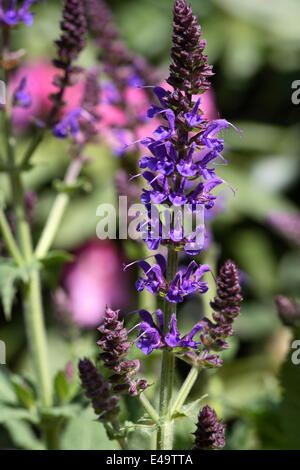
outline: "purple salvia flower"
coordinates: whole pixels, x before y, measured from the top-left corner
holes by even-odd
[[[13,102],[14,106],[18,106],[21,107],[26,108],[30,107],[32,103],[32,99],[31,95],[29,91],[27,91],[27,78],[23,77],[14,93],[13,100]]]
[[[167,282],[165,277],[166,271],[166,263],[165,258],[159,254],[155,256],[157,263],[152,265],[145,261],[139,261],[138,263],[140,267],[145,273],[145,277],[140,277],[136,284],[137,290],[141,291],[145,288],[153,294],[158,294],[165,296],[168,301],[174,303],[178,303],[183,301],[186,295],[194,293],[204,293],[208,291],[207,281],[201,281],[202,276],[211,269],[207,264],[198,266],[198,265],[194,260],[189,264],[187,268],[183,268],[178,271],[173,280]]]
[[[202,325],[199,323],[194,326],[190,332],[182,337],[177,327],[177,322],[176,315],[172,314],[166,334],[164,332],[164,313],[160,310],[156,310],[154,313],[157,319],[157,323],[155,323],[151,314],[145,310],[140,310],[139,313],[142,321],[137,326],[139,329],[139,333],[136,342],[137,347],[146,355],[149,355],[154,349],[173,348],[190,349],[188,348],[197,349],[201,343],[193,340],[194,336],[202,329]]]
[[[218,418],[214,410],[208,406],[203,407],[198,417],[197,428],[194,433],[195,437],[195,441],[194,445],[193,450],[213,450],[222,449],[225,445],[225,427]]]
[[[80,120],[83,120],[84,122],[92,124],[96,119],[90,114],[82,108],[75,108],[69,112],[54,126],[53,131],[54,136],[64,139],[71,135],[75,140],[78,139],[79,135],[81,131]]]
[[[22,22],[27,26],[31,26],[33,23],[34,15],[29,10],[32,5],[38,1],[44,1],[42,0],[23,0],[19,7],[17,4],[17,0],[10,0],[6,1],[2,0],[0,2],[0,22],[4,23],[10,26],[14,26],[21,22]]]

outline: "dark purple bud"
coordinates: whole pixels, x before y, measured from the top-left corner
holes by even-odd
[[[219,313],[214,315],[215,321],[221,320],[221,324],[225,321],[233,321],[240,313],[240,305],[242,301],[238,270],[234,262],[228,259],[221,268],[217,282],[217,294],[213,301],[210,304],[213,310]]]
[[[225,427],[217,417],[215,411],[208,406],[205,406],[200,412],[198,417],[197,428],[194,434],[195,436],[195,444],[192,450],[213,450],[222,449],[225,445]]]
[[[114,420],[120,409],[116,405],[120,398],[112,394],[111,385],[107,382],[105,382],[103,377],[94,364],[88,359],[79,360],[79,373],[82,386],[85,391],[86,396],[90,399],[95,412],[101,421],[110,421]]]
[[[173,38],[173,46],[171,51],[171,55],[173,62],[170,67],[170,75],[167,81],[175,89],[183,91],[191,95],[202,93],[207,90],[210,86],[208,79],[212,75],[212,68],[207,61],[207,56],[202,53],[207,43],[200,39],[201,35],[201,27],[199,26],[190,6],[185,0],[176,0],[174,5]]]
[[[73,60],[74,61],[85,45],[86,21],[82,0],[65,0],[63,11],[63,19],[60,24],[62,33],[60,39],[56,41],[58,56],[58,58],[55,62],[56,67],[64,69],[68,68]]]
[[[85,6],[88,28],[95,40],[96,44],[100,50],[99,56],[104,65],[105,72],[111,77],[121,90],[128,85],[133,76],[139,84],[145,82],[150,83],[155,81],[153,71],[149,64],[141,57],[131,52],[127,47],[125,43],[121,40],[119,31],[114,22],[112,13],[106,3],[102,0],[85,0]]]
[[[129,351],[131,344],[128,340],[128,332],[124,325],[124,321],[119,319],[119,311],[114,311],[109,308],[106,308],[103,324],[98,328],[100,335],[100,339],[97,343],[102,351],[99,355],[99,359],[101,359],[106,367],[114,373],[108,379],[111,384],[114,384],[113,390],[120,393],[125,392],[131,395],[136,395],[141,391],[137,384],[138,384],[134,377],[138,372],[140,367],[140,360],[127,360],[126,357]]]

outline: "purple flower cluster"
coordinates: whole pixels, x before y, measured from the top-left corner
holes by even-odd
[[[177,272],[174,278],[171,282],[167,282],[165,277],[166,269],[166,260],[162,255],[158,254],[155,257],[157,263],[151,265],[147,262],[143,260],[138,262],[139,265],[145,273],[145,276],[140,278],[136,283],[137,290],[141,291],[145,288],[153,294],[159,294],[165,297],[168,302],[179,303],[183,301],[186,295],[198,292],[199,293],[205,293],[208,289],[207,282],[200,280],[205,273],[210,271],[210,268],[207,264],[198,266],[198,265],[195,261],[191,261],[187,267],[182,269]]]
[[[14,26],[21,22],[23,22],[27,26],[31,26],[33,23],[34,16],[32,12],[29,11],[31,5],[37,2],[43,0],[24,0],[17,5],[18,1],[16,0],[0,0],[0,23],[4,23],[10,26]]]
[[[136,341],[137,346],[144,354],[149,355],[154,349],[171,348],[189,348],[196,349],[200,343],[193,340],[194,336],[202,329],[202,325],[199,323],[193,327],[191,331],[182,337],[180,337],[180,333],[177,327],[177,319],[175,314],[172,315],[168,326],[168,330],[166,334],[164,334],[164,323],[165,321],[163,312],[157,309],[154,313],[157,319],[157,323],[154,322],[153,317],[147,310],[140,310],[139,313],[142,321],[137,326],[139,329],[140,333]]]
[[[219,132],[231,126],[238,132],[237,128],[224,119],[208,121],[201,110],[201,97],[194,96],[204,93],[209,87],[208,78],[213,75],[206,56],[203,52],[206,42],[200,39],[201,29],[190,7],[185,0],[177,0],[174,7],[173,46],[171,53],[173,61],[170,67],[170,75],[167,82],[173,87],[172,91],[159,87],[154,87],[153,91],[157,98],[159,104],[153,104],[148,111],[148,118],[160,116],[164,122],[155,129],[153,136],[142,139],[141,143],[147,148],[149,153],[140,159],[140,168],[145,171],[141,172],[147,184],[147,189],[143,190],[141,201],[145,204],[165,204],[176,208],[188,205],[193,213],[212,209],[216,200],[216,196],[212,191],[224,182],[216,173],[215,166],[218,161],[226,162],[222,154],[224,147],[224,140],[217,136]],[[177,249],[183,249],[189,254],[198,254],[202,251],[204,244],[189,248],[191,241],[183,226],[178,225],[176,232]],[[157,249],[160,244],[169,244],[169,240],[152,237],[153,223],[159,226],[162,222],[158,216],[155,222],[149,220],[146,241],[150,249]]]
[[[145,204],[165,204],[177,207],[189,205],[195,213],[203,207],[208,210],[214,206],[217,197],[211,193],[216,187],[222,184],[223,180],[216,175],[215,168],[211,167],[212,163],[219,159],[225,160],[221,154],[225,145],[222,139],[216,137],[219,131],[232,126],[238,131],[234,126],[224,119],[220,119],[209,122],[203,118],[199,107],[201,102],[200,97],[195,103],[190,96],[190,103],[183,115],[177,113],[178,109],[172,106],[173,95],[177,92],[171,92],[155,86],[154,92],[160,101],[161,107],[153,105],[147,113],[150,118],[160,113],[167,125],[161,125],[154,131],[153,136],[141,140],[142,144],[147,147],[151,155],[143,156],[140,160],[140,167],[144,170],[142,174],[148,185],[148,189],[144,189],[140,200]],[[182,227],[183,248],[190,242]],[[147,239],[150,249],[153,240],[150,233]],[[157,219],[157,224],[162,224],[161,220]],[[200,253],[200,247],[194,254]],[[154,245],[155,250],[158,244]]]

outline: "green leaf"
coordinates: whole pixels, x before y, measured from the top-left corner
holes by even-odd
[[[11,313],[13,302],[15,296],[16,290],[16,284],[20,281],[24,282],[28,282],[30,272],[34,269],[39,269],[39,263],[35,261],[29,265],[22,267],[15,265],[12,260],[4,258],[0,258],[0,294],[3,306],[5,317],[8,322],[11,318]]]
[[[14,391],[10,377],[10,375],[5,366],[1,366],[0,371],[0,394],[1,410],[2,412],[2,407],[4,403],[7,404],[16,404],[17,402],[16,395]],[[0,415],[0,420],[1,418],[1,413]]]
[[[62,418],[71,418],[77,416],[80,409],[80,406],[77,404],[70,404],[62,406],[57,406],[52,408],[42,409],[41,411],[42,417],[44,422],[49,421],[50,421]]]
[[[67,424],[61,440],[61,450],[107,450],[118,449],[118,444],[114,441],[110,441],[107,436],[104,427],[102,423],[96,421],[96,416],[91,408],[89,407],[77,413]]]
[[[10,406],[1,405],[0,422],[2,424],[6,424],[12,421],[18,421],[25,420],[34,424],[38,424],[38,418],[37,414],[23,408],[17,408]]]
[[[173,416],[173,418],[184,418],[188,417],[189,418],[193,418],[198,412],[200,407],[199,406],[200,402],[205,398],[207,398],[208,394],[204,394],[203,396],[198,399],[191,402],[183,406],[180,410],[175,412]]]
[[[73,260],[75,258],[71,254],[63,250],[52,250],[43,258],[39,260],[41,263],[47,267],[51,267],[54,265],[60,265]]]
[[[73,195],[73,194],[78,192],[79,191],[90,192],[92,188],[92,187],[91,183],[87,180],[83,178],[78,178],[74,183],[70,184],[66,184],[65,182],[57,180],[54,182],[54,186],[57,191],[63,193],[65,193],[69,195]]]
[[[15,420],[13,419],[5,423],[5,427],[9,433],[15,445],[21,448],[29,450],[44,450],[44,447],[42,443],[36,436],[30,424],[23,421]]]
[[[18,272],[18,267],[9,260],[5,261],[1,258],[0,267],[0,294],[3,306],[3,308],[6,320],[9,321],[11,318],[11,314],[12,306],[16,291],[15,286],[15,282],[19,275]]]
[[[35,405],[35,396],[33,391],[29,386],[21,377],[17,376],[12,376],[12,382],[15,392],[20,403],[30,410],[34,409]]]
[[[68,380],[64,371],[59,371],[56,375],[54,381],[55,390],[59,400],[62,403],[69,401],[73,398],[76,393],[78,389],[78,385],[79,385],[77,380],[68,381],[70,380]]]

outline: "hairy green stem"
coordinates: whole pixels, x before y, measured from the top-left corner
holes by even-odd
[[[6,247],[13,258],[15,262],[18,266],[23,266],[24,263],[22,255],[17,245],[4,212],[2,208],[0,208],[0,226],[4,241],[5,241]]]
[[[190,371],[180,389],[177,396],[174,404],[172,408],[172,415],[181,409],[185,402],[191,390],[197,379],[199,373],[199,369],[196,367],[192,367]]]
[[[33,362],[37,378],[37,385],[41,404],[45,407],[51,406],[52,402],[52,390],[47,353],[46,335],[42,302],[40,275],[36,269],[33,269],[30,274],[29,282],[24,291],[24,311],[27,334]],[[34,260],[30,227],[26,217],[26,211],[24,205],[24,191],[20,175],[17,171],[10,174],[11,187],[16,217],[19,242],[26,265],[30,265]]]
[[[155,424],[156,423],[159,421],[159,416],[158,414],[152,405],[147,398],[145,394],[146,393],[141,393],[138,398],[140,402]]]
[[[212,310],[210,304],[211,300],[214,298],[216,291],[216,284],[214,279],[212,273],[216,272],[216,268],[219,251],[218,246],[213,242],[210,247],[204,252],[203,257],[201,261],[203,264],[207,264],[212,267],[212,272],[207,274],[208,290],[205,294],[201,296],[203,302],[203,306],[204,316],[208,318],[212,318]]]
[[[157,450],[172,450],[173,444],[173,424],[171,412],[172,408],[172,398],[174,378],[174,366],[175,358],[171,351],[165,349],[162,354],[161,376],[160,385],[160,403],[159,407],[160,423],[157,435]],[[166,276],[167,282],[170,282],[175,276],[177,269],[177,252],[169,247],[168,251],[167,268]],[[165,317],[165,332],[167,331],[169,322],[172,314],[176,312],[176,304],[165,301],[165,309],[164,313]]]

